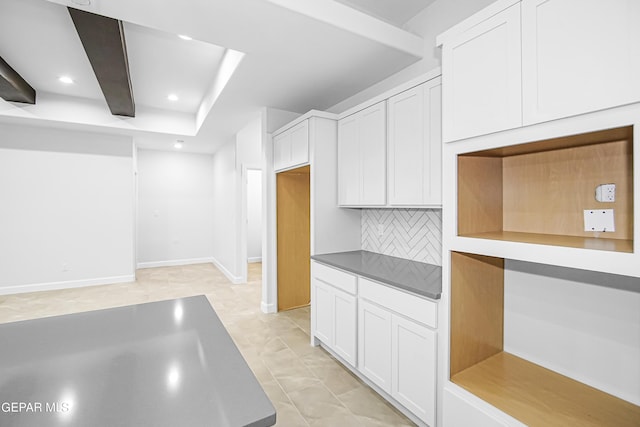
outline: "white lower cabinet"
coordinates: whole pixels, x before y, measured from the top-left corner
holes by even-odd
[[[332,288],[328,285],[313,277],[312,281],[314,289],[313,308],[313,314],[315,322],[315,336],[326,344],[330,345],[333,341],[333,323],[334,325],[332,302]]]
[[[356,324],[357,314],[357,299],[355,295],[356,283],[356,276],[312,262],[312,321],[313,335],[348,363],[355,367],[357,359],[357,328]]]
[[[357,372],[379,388],[397,406],[429,426],[435,426],[437,338],[436,330],[437,308],[436,302],[316,262],[312,262],[312,311],[311,325],[313,337],[337,355]]]
[[[339,290],[335,289],[332,295],[333,299],[334,316],[333,314],[334,324],[334,333],[333,348],[336,353],[348,362],[354,366],[356,365],[357,333],[356,321],[357,311],[357,298]]]
[[[362,291],[358,303],[358,368],[361,373],[406,408],[427,424],[431,426],[435,425],[437,338],[436,331],[408,316],[411,310],[402,310],[397,302],[414,300],[419,305],[424,303],[433,305],[434,314],[436,303],[360,278],[359,286]],[[385,296],[374,302],[362,298],[362,294],[370,296]],[[380,290],[396,292],[399,298],[395,298]],[[391,307],[401,311],[396,312]]]
[[[432,427],[435,423],[435,410],[434,403],[436,399],[436,332],[431,330],[424,326],[399,316],[392,315],[392,343],[391,347],[392,385],[391,395],[403,405]]]
[[[360,300],[358,314],[358,346],[359,350],[358,365],[359,371],[387,393],[391,394],[391,378],[392,368],[391,364],[392,342],[392,329],[391,314],[389,311],[379,307],[364,300]]]

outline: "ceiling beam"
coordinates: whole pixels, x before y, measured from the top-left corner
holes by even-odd
[[[113,115],[135,117],[135,107],[129,69],[124,30],[122,21],[76,9],[68,8],[70,14],[87,55],[110,110]]]
[[[15,102],[19,102],[31,104],[35,104],[36,96],[36,91],[0,56],[0,96],[7,101]]]

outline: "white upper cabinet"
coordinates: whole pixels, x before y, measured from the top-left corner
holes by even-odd
[[[392,97],[388,99],[388,204],[395,206],[417,205],[436,206],[441,205],[441,164],[442,160],[441,137],[441,89],[440,78],[436,78]]]
[[[531,124],[640,101],[640,0],[522,0],[523,108],[524,124]]]
[[[357,116],[355,114],[339,121],[338,126],[338,199],[339,205],[357,205],[360,200],[360,154],[358,138],[357,136],[358,128]]]
[[[273,140],[274,154],[274,170],[277,171],[303,165],[309,162],[309,129],[308,120],[305,120],[300,123],[275,136]]]
[[[520,4],[517,3],[461,31],[445,34],[442,53],[443,105],[443,140],[448,142],[522,126],[521,99],[521,60]]]
[[[437,40],[442,47],[443,111],[443,141],[448,142],[624,105],[640,101],[640,0],[499,0],[443,34]]]
[[[386,201],[386,102],[382,101],[356,113],[339,120],[338,129],[338,201],[340,205],[349,206],[369,206],[384,205]]]

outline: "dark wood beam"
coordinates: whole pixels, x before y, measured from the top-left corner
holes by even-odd
[[[113,115],[135,117],[135,107],[132,87],[130,77],[124,30],[122,21],[76,9],[68,8],[70,14],[87,55],[110,110]]]
[[[7,101],[15,102],[19,102],[31,104],[35,104],[36,96],[36,91],[0,56],[0,96]]]

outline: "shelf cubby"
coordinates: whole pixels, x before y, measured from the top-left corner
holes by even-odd
[[[611,129],[461,154],[457,156],[458,168],[458,236],[496,240],[632,253],[634,249],[633,234],[633,125]],[[585,232],[583,211],[588,209],[614,209],[614,232]],[[612,203],[597,202],[594,195],[596,186],[613,182],[616,186],[616,200]]]
[[[634,404],[505,351],[505,259],[459,252],[451,252],[450,339],[450,380],[454,383],[516,419],[530,426],[594,426],[607,425],[623,427],[628,426],[638,426],[640,421],[640,407]]]

